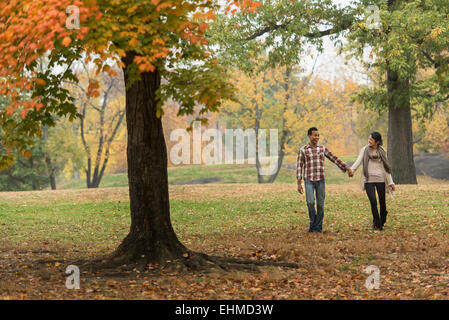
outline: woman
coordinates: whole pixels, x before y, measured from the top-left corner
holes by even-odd
[[[386,152],[382,147],[383,144],[381,134],[377,132],[372,132],[368,139],[368,145],[362,148],[358,157],[358,158],[351,168],[354,173],[360,165],[363,164],[363,172],[361,180],[361,189],[365,190],[371,205],[371,210],[373,217],[373,228],[376,230],[382,230],[388,213],[386,209],[385,190],[387,185],[389,194],[396,189],[391,176],[391,167],[388,161]],[[380,206],[380,216],[378,210],[376,198],[376,189],[378,194]]]

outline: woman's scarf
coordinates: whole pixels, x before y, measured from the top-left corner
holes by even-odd
[[[380,146],[378,146],[377,153],[376,155],[373,155],[373,149],[369,146],[368,145],[365,149],[363,161],[363,173],[366,178],[368,178],[368,163],[370,159],[375,160],[380,158],[387,173],[391,174],[391,166],[389,163],[385,150]]]

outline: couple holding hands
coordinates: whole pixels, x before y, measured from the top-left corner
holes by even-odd
[[[371,210],[373,217],[373,226],[374,230],[382,230],[387,218],[386,202],[385,198],[386,190],[392,195],[395,190],[395,185],[392,179],[391,174],[392,169],[388,161],[386,152],[382,147],[382,138],[379,132],[375,132],[371,133],[368,139],[368,145],[362,148],[355,163],[350,167],[335,156],[323,145],[318,145],[319,137],[319,131],[315,126],[308,130],[309,143],[301,148],[298,153],[297,164],[297,174],[298,192],[303,195],[304,191],[301,182],[304,179],[306,199],[310,221],[309,232],[322,232],[322,226],[324,214],[325,187],[324,168],[324,157],[326,157],[339,167],[343,172],[347,172],[349,177],[352,177],[359,166],[362,165],[363,171],[361,182],[361,189],[365,190],[371,205]],[[376,195],[376,189],[379,198],[380,210],[378,210]],[[317,205],[315,210],[315,193]]]

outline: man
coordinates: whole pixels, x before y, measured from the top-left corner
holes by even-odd
[[[309,143],[301,148],[298,153],[297,164],[297,176],[298,192],[303,195],[303,188],[301,184],[302,177],[305,181],[306,199],[310,221],[309,232],[322,232],[322,225],[324,214],[325,186],[324,167],[324,157],[326,157],[338,166],[344,172],[348,172],[348,176],[352,176],[353,172],[348,166],[335,156],[323,145],[318,145],[320,135],[316,127],[313,127],[308,130]],[[314,193],[316,193],[317,203],[317,207],[315,211],[315,197]]]

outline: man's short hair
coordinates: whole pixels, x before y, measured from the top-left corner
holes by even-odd
[[[312,127],[308,129],[308,136],[310,136],[311,135],[313,131],[317,131],[319,130],[315,127]]]

